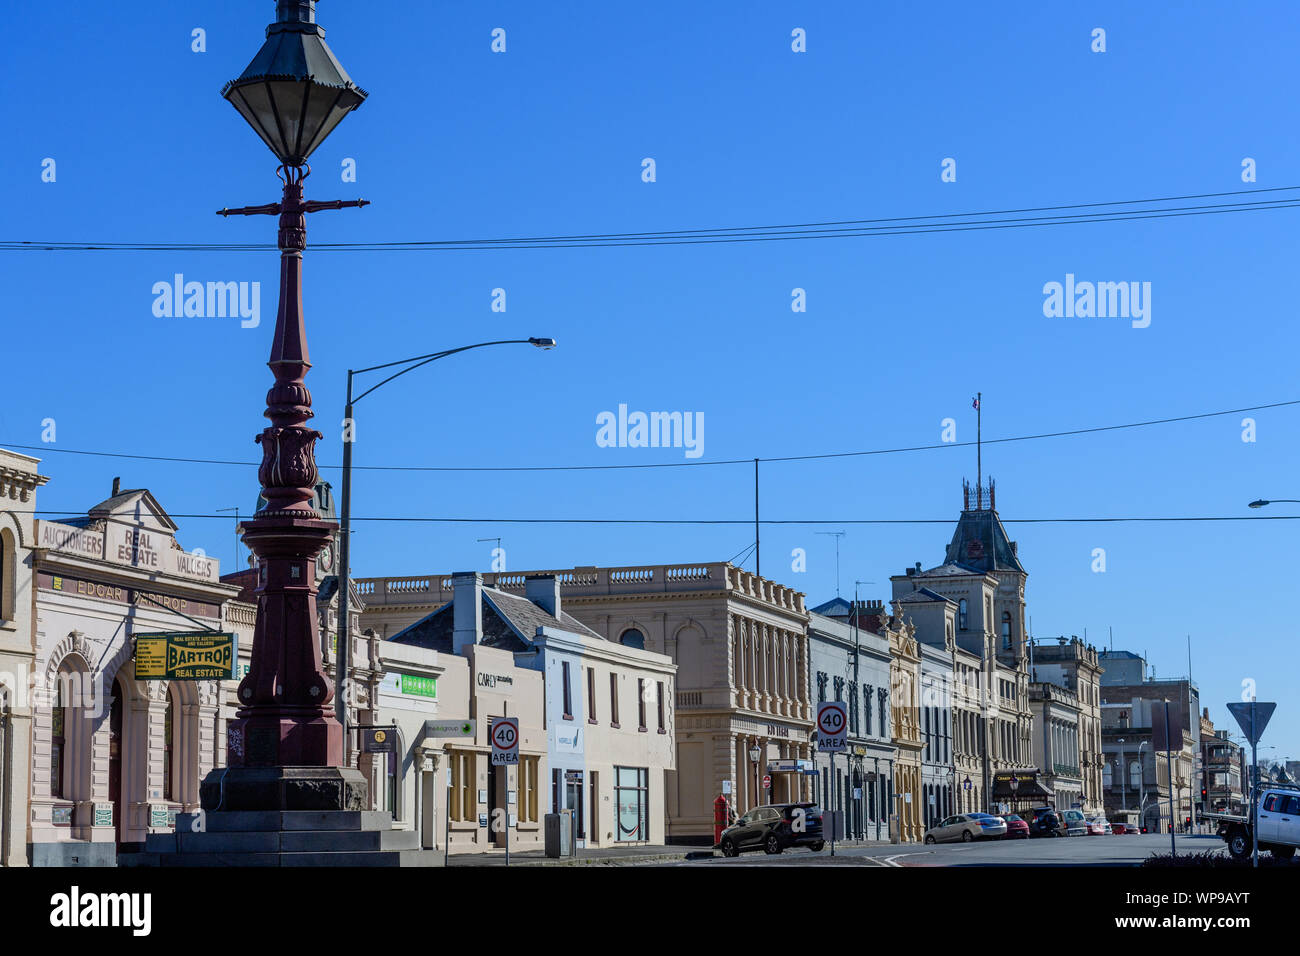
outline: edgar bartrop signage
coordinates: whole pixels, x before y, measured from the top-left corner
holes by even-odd
[[[234,633],[202,632],[173,632],[142,634],[135,635],[135,678],[147,680],[189,680],[234,679],[236,638]]]

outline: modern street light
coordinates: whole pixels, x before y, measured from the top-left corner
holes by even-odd
[[[352,449],[355,438],[354,404],[363,398],[402,375],[440,359],[470,350],[501,345],[526,344],[545,350],[554,349],[557,343],[553,338],[530,337],[526,339],[498,340],[449,349],[360,369],[348,369],[346,403],[344,417],[344,434],[341,513],[338,633],[335,667],[335,715],[343,729],[346,746],[348,720],[346,694],[346,682],[350,674],[351,643],[349,626],[351,489]],[[360,374],[404,366],[358,395],[353,394],[354,378]]]
[[[1300,504],[1300,500],[1294,499],[1277,499],[1269,500],[1259,499],[1249,503],[1248,506],[1253,509],[1258,509],[1274,503],[1295,503]]]
[[[272,422],[257,438],[264,456],[258,473],[267,507],[243,524],[244,541],[258,558],[258,609],[249,671],[238,686],[239,711],[229,726],[229,772],[204,780],[204,808],[238,806],[270,810],[302,809],[301,801],[314,802],[313,809],[348,809],[367,792],[361,773],[343,769],[343,730],[328,706],[333,696],[317,637],[316,601],[311,564],[336,530],[311,505],[318,474],[313,445],[322,435],[305,424],[314,416],[304,379],[310,365],[302,306],[302,265],[308,212],[366,205],[365,201],[303,201],[303,180],[311,172],[306,160],[348,112],[360,106],[367,94],[353,83],[323,40],[323,31],[315,22],[315,0],[278,0],[276,21],[267,27],[265,43],[242,75],[221,91],[277,157],[284,195],[279,203],[219,211],[219,215],[278,215],[281,259],[279,304],[268,364],[275,378],[264,415]],[[278,778],[281,786],[271,786],[267,776]]]

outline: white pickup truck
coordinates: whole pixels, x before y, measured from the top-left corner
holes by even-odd
[[[1258,810],[1258,846],[1261,851],[1267,851],[1281,859],[1291,859],[1300,845],[1300,786],[1285,784],[1261,786]],[[1227,844],[1230,855],[1237,859],[1247,859],[1252,855],[1253,842],[1250,816],[1210,812],[1202,814],[1204,819],[1218,821],[1219,835]]]

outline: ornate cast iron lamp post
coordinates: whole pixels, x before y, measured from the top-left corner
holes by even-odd
[[[333,692],[321,662],[312,561],[336,530],[310,506],[318,475],[313,446],[322,435],[306,424],[314,415],[304,378],[310,366],[302,308],[302,264],[306,213],[367,204],[362,200],[320,202],[303,200],[303,180],[310,172],[307,159],[345,115],[363,102],[367,94],[353,83],[323,40],[324,32],[315,22],[315,0],[277,0],[277,20],[266,28],[266,41],[244,73],[222,92],[279,159],[283,196],[279,203],[219,211],[220,215],[278,215],[281,259],[279,304],[269,362],[275,381],[267,396],[268,427],[257,437],[264,457],[258,473],[267,507],[243,525],[244,541],[258,557],[257,616],[250,670],[237,689],[240,709],[228,732],[230,773],[221,781],[205,781],[204,806],[210,809],[362,809],[366,783],[358,772],[343,769],[343,731],[331,708]]]

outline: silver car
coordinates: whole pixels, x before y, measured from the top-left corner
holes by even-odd
[[[955,815],[945,819],[935,826],[926,831],[924,838],[926,844],[957,841],[970,842],[976,839],[1004,837],[1007,829],[1006,823],[999,818],[984,814],[969,813]]]
[[[1086,836],[1088,832],[1088,823],[1082,812],[1072,809],[1061,812],[1061,817],[1067,831],[1067,836]]]

